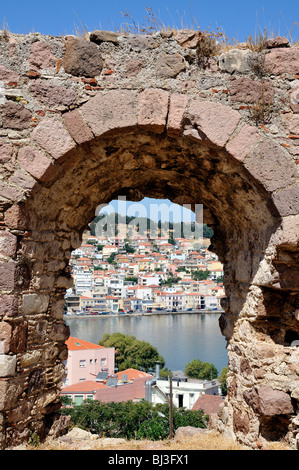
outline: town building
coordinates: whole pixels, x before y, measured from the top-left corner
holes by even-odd
[[[193,409],[198,399],[204,395],[219,396],[220,392],[220,388],[218,380],[201,380],[191,379],[187,377],[180,371],[173,373],[172,380],[172,397],[173,405],[177,408],[185,408],[190,410]],[[159,403],[164,404],[169,402],[170,394],[170,384],[169,379],[163,379],[156,375],[156,379],[152,379],[148,391],[147,400],[155,404]]]
[[[68,350],[68,357],[65,363],[66,373],[64,381],[65,386],[71,385],[75,383],[95,380],[97,376],[100,372],[105,372],[113,375],[115,366],[115,348],[108,348],[74,337],[70,337],[66,342]]]
[[[67,292],[65,310],[67,314],[114,314],[119,312],[142,313],[159,310],[172,311],[212,311],[221,310],[221,300],[225,295],[222,279],[223,275],[222,266],[216,255],[208,251],[208,244],[204,238],[199,241],[182,238],[175,239],[174,243],[169,243],[170,238],[164,230],[162,235],[155,238],[149,238],[145,235],[140,234],[131,239],[120,236],[95,236],[85,233],[83,237],[83,245],[72,253],[71,262],[74,283],[72,288]]]
[[[61,395],[71,399],[72,406],[80,405],[87,399],[99,401],[103,403],[112,402],[121,402],[130,401],[137,402],[146,398],[146,383],[152,379],[153,375],[134,369],[128,369],[116,374],[101,373],[100,372],[95,380],[87,380],[83,382],[79,382],[63,387]]]

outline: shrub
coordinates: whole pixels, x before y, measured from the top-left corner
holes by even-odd
[[[103,437],[113,437],[131,439],[144,439],[157,440],[166,439],[169,435],[169,405],[154,405],[144,400],[138,403],[129,402],[115,403],[102,403],[98,401],[86,400],[83,404],[72,408],[65,408],[60,411],[63,415],[69,415],[72,419],[72,425]],[[206,428],[208,420],[201,409],[196,411],[181,409],[173,409],[173,426],[174,432],[178,427],[185,426],[190,426]]]

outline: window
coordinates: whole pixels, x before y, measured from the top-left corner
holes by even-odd
[[[105,366],[106,364],[106,358],[101,358],[101,366]]]
[[[80,360],[79,364],[80,368],[86,367],[86,360]]]
[[[94,360],[90,359],[90,365],[94,362],[92,361]]]
[[[82,395],[76,395],[74,396],[74,400],[73,402],[74,406],[78,406],[82,404],[84,401],[84,396]]]

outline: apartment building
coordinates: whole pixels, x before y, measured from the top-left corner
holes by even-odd
[[[74,337],[70,337],[66,342],[68,350],[68,359],[65,361],[66,373],[64,380],[64,386],[68,386],[77,383],[91,380],[95,381],[97,376],[101,372],[105,372],[113,375],[115,367],[115,348],[108,348]]]

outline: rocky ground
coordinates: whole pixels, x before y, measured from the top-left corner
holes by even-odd
[[[189,450],[187,451],[214,450],[248,450],[247,448],[238,444],[232,440],[214,431],[190,427],[185,427],[177,429],[174,439],[159,441],[148,441],[146,440],[140,441],[112,438],[101,438],[88,432],[78,428],[74,428],[65,435],[55,439],[48,439],[45,443],[38,445],[24,445],[16,447],[12,450],[52,450],[56,451],[91,450],[110,450],[127,451],[131,450],[158,451]],[[282,443],[272,443],[265,447],[261,446],[261,450],[289,450],[287,446]]]

